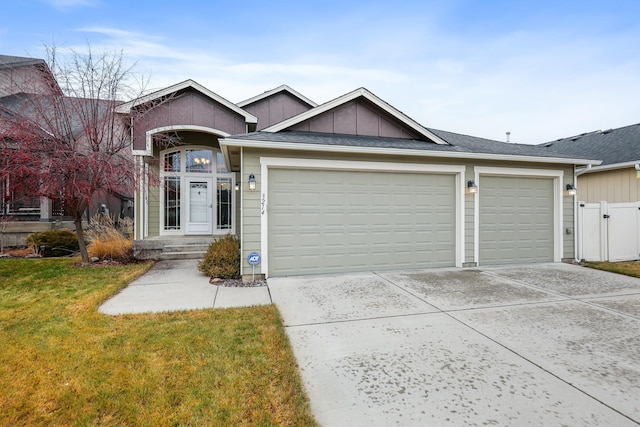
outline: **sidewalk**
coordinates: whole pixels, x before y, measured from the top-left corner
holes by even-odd
[[[268,286],[254,287],[223,287],[210,284],[209,278],[201,274],[197,269],[197,260],[178,260],[176,261],[160,261],[145,274],[131,283],[119,293],[108,300],[98,308],[101,313],[113,315],[187,310],[213,308],[220,308],[243,307],[257,305],[267,305],[272,303]]]

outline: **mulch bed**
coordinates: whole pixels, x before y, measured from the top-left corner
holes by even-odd
[[[227,279],[211,278],[210,283],[217,286],[226,287],[256,287],[267,286],[266,280],[262,279],[257,279],[254,281],[249,281],[245,282],[241,279]]]

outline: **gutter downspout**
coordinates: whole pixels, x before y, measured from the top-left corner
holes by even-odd
[[[586,165],[586,167],[579,170],[576,169],[574,165],[574,176],[576,177],[583,174],[588,172],[592,167],[592,166],[591,162],[590,164]]]

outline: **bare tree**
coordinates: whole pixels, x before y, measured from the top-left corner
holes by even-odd
[[[89,47],[87,52],[72,51],[63,54],[55,47],[46,46],[47,60],[51,73],[43,73],[43,78],[55,79],[51,86],[59,86],[63,93],[55,92],[42,94],[16,93],[9,102],[5,102],[0,113],[0,154],[6,161],[0,175],[0,179],[9,180],[13,189],[64,203],[66,211],[73,217],[83,262],[89,262],[83,231],[83,217],[92,200],[112,193],[131,194],[136,178],[136,170],[131,152],[130,117],[124,117],[115,112],[115,107],[122,101],[142,96],[145,81],[137,77],[132,67],[126,64],[122,52],[105,52],[95,55]]]

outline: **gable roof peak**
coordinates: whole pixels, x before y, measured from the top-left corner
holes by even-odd
[[[249,105],[276,94],[280,92],[287,92],[298,99],[307,104],[312,108],[317,106],[318,104],[287,85],[283,84],[273,89],[269,90],[250,98],[243,101],[237,103],[238,106],[243,108]]]
[[[116,109],[117,112],[123,114],[129,114],[133,108],[151,101],[157,99],[170,95],[179,91],[191,88],[211,99],[221,104],[244,117],[247,123],[257,123],[257,118],[243,109],[191,79],[188,79],[181,82],[139,97],[131,101],[119,105]]]
[[[374,94],[363,86],[354,90],[307,111],[263,129],[264,132],[278,132],[305,121],[359,98],[364,98],[372,103],[423,137],[437,144],[444,145],[450,145],[437,135]]]

